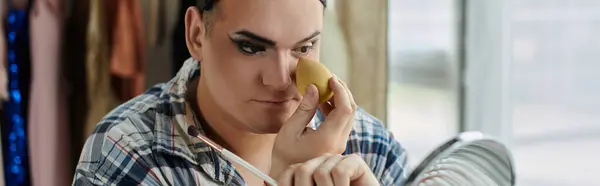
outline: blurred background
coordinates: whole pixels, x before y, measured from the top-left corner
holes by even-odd
[[[600,0],[332,0],[328,0],[322,42],[321,61],[349,85],[359,106],[381,119],[408,152],[410,166],[414,167],[439,145],[462,131],[475,130],[484,132],[508,145],[516,163],[517,185],[530,186],[600,185],[600,177],[593,174],[600,162],[600,77]],[[2,159],[0,163],[0,185],[70,185],[75,165],[84,141],[100,118],[117,105],[141,93],[152,85],[169,80],[189,56],[183,36],[183,15],[186,8],[195,4],[193,0],[3,0],[0,7],[3,24],[0,40],[0,56],[6,65],[0,65],[0,96],[4,101],[1,111]]]
[[[600,15],[600,1],[593,0],[390,0],[388,10],[388,78],[387,122],[390,129],[408,150],[411,165],[415,165],[434,148],[460,131],[469,130],[479,130],[494,136],[508,144],[513,153],[517,171],[518,185],[532,186],[587,185],[600,185],[600,177],[594,175],[595,169],[600,163],[600,101],[600,72]]]

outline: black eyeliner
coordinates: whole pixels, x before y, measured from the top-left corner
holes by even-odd
[[[238,39],[230,37],[231,41],[235,44],[239,52],[246,55],[253,55],[259,52],[263,52],[266,51],[266,47],[260,44],[253,43],[253,42],[247,39]],[[243,49],[247,47],[255,51],[248,51]]]

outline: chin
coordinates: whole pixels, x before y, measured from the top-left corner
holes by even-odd
[[[281,124],[279,125],[267,125],[263,131],[266,134],[275,134],[279,132],[282,126]]]
[[[244,110],[250,110],[245,112],[247,120],[252,122],[249,123],[253,129],[255,133],[278,133],[283,125],[289,118],[295,110],[297,104],[293,102],[287,103],[284,105],[275,105],[261,104],[255,102],[252,106]]]
[[[266,113],[264,114],[256,114],[252,116],[254,121],[253,124],[256,133],[261,133],[265,134],[274,133],[278,133],[281,128],[291,114],[280,114]]]
[[[288,117],[284,116],[278,116],[272,115],[269,117],[262,121],[265,121],[263,125],[265,125],[266,128],[270,129],[271,132],[273,132],[277,133],[288,119]]]

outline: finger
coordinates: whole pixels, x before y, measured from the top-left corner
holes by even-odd
[[[335,75],[329,79],[328,82],[329,88],[332,89],[333,94],[334,93],[332,97],[327,101],[331,103],[329,104],[335,107],[335,93],[337,92],[333,91],[333,88],[332,83],[334,83],[334,81],[338,81],[339,80]]]
[[[289,167],[281,173],[277,179],[277,185],[282,186],[292,186],[294,182],[293,183],[294,173],[295,169],[301,164],[296,164]]]
[[[348,120],[345,127],[344,128],[341,136],[339,137],[343,138],[339,140],[344,141],[346,141],[349,135],[353,128],[354,122],[354,113],[356,112],[357,106],[353,97],[352,93],[348,87],[342,80],[338,79],[338,80],[346,90],[347,94],[348,94],[349,100],[351,104],[352,112],[352,119]]]
[[[319,108],[324,115],[326,116],[334,109],[335,105],[334,97],[333,96],[328,100],[329,101],[319,105]],[[334,81],[338,78],[335,75],[329,79],[329,84],[332,81]]]
[[[343,86],[339,80],[331,78],[330,82],[330,86],[334,93],[335,107],[329,114],[327,118],[323,124],[319,126],[319,129],[328,134],[340,134],[345,127],[349,119],[353,118],[353,112],[351,104],[349,100],[348,93],[346,93],[347,89],[343,87]]]
[[[351,104],[352,110],[355,111],[357,107],[357,106],[353,97],[352,93],[346,84],[346,83],[339,79],[337,79],[342,85],[346,90],[347,95],[348,93],[349,100]]]
[[[310,160],[304,163],[295,170],[294,175],[294,186],[311,186],[313,185],[313,181],[312,177],[313,173],[317,167],[327,160],[331,155],[327,154]]]
[[[318,91],[315,85],[311,84],[307,88],[305,93],[300,104],[293,115],[289,118],[285,125],[282,126],[281,130],[285,133],[289,135],[294,135],[301,134],[305,129],[308,124],[313,117],[315,113],[318,106]]]
[[[325,102],[325,103],[319,105],[319,109],[323,114],[324,116],[328,116],[329,114],[334,108],[330,103]]]
[[[370,170],[366,165],[360,156],[355,154],[351,154],[346,156],[340,161],[335,165],[331,172],[332,177],[335,185],[350,185],[351,182],[363,182],[363,175],[365,175],[365,171]]]
[[[316,169],[313,175],[313,177],[315,181],[318,186],[334,186],[334,184],[333,179],[331,175],[331,171],[335,165],[339,163],[344,157],[345,156],[339,155],[333,155],[322,164]]]

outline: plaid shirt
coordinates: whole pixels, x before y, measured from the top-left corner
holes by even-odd
[[[187,135],[188,124],[186,122],[185,103],[186,83],[199,75],[199,66],[197,61],[189,59],[185,63],[174,79],[164,84],[158,84],[141,95],[116,108],[100,121],[92,135],[87,139],[76,169],[73,185],[229,185],[246,185],[243,179],[231,164],[215,151],[200,141]],[[355,115],[355,126],[347,143],[347,148],[344,154],[356,153],[362,157],[369,166],[382,185],[401,185],[407,175],[406,154],[400,145],[378,120],[359,108]],[[324,120],[324,116],[319,111],[312,121],[319,124]]]

